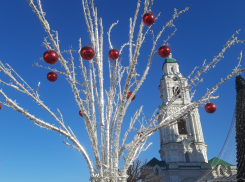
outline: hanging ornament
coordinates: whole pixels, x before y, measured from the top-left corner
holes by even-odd
[[[0,105],[0,111],[1,109],[1,103]]]
[[[137,134],[141,137],[142,135],[143,137],[143,134],[145,133],[141,132]]]
[[[58,54],[54,51],[52,50],[48,50],[44,52],[43,57],[44,61],[49,64],[55,64],[58,60]]]
[[[128,100],[130,96],[131,96],[132,92],[133,91],[129,91],[127,97]],[[133,101],[136,97],[136,95],[134,95],[131,101]]]
[[[47,79],[52,82],[56,81],[58,77],[56,73],[54,72],[49,72],[47,75]]]
[[[155,16],[151,13],[147,12],[149,13],[144,14],[143,19],[144,24],[148,26],[153,24],[155,20]]]
[[[170,54],[170,48],[168,46],[164,45],[162,46],[158,49],[158,54],[162,57],[164,58],[169,56]]]
[[[90,60],[93,59],[93,58],[95,54],[95,53],[92,47],[88,46],[84,46],[81,50],[80,53],[81,57],[86,60]]]
[[[214,113],[216,110],[217,109],[215,104],[210,102],[211,103],[208,103],[205,105],[205,109],[207,113]]]
[[[119,53],[117,49],[111,49],[109,52],[109,58],[113,60],[114,60],[118,59],[119,55]]]
[[[82,117],[83,117],[82,113],[83,112],[79,111],[79,115]]]

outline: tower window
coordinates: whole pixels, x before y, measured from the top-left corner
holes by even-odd
[[[174,73],[174,69],[172,65],[171,70],[171,72]]]
[[[174,96],[179,94],[180,92],[180,88],[178,87],[174,87],[172,88],[173,94]],[[181,95],[179,95],[178,98],[181,98]]]
[[[187,153],[186,151],[185,156],[186,162],[190,162],[189,157],[188,151]]]
[[[159,169],[157,167],[155,170],[155,175],[158,176],[159,174]]]
[[[224,174],[222,168],[220,168],[220,175],[223,176],[224,176]]]
[[[187,132],[186,121],[182,119],[178,122],[178,128],[179,134],[189,134]]]

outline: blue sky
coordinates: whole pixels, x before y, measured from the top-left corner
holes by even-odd
[[[89,181],[89,171],[82,155],[75,150],[67,147],[61,142],[65,139],[57,133],[39,128],[19,113],[10,108],[3,106],[0,112],[0,181],[7,182],[44,182],[58,181],[63,182],[68,181]],[[58,80],[52,84],[46,78],[48,71],[31,65],[35,62],[46,65],[40,58],[46,49],[42,45],[43,39],[47,36],[39,20],[28,4],[26,0],[16,1],[0,0],[0,60],[4,63],[9,63],[34,90],[40,80],[41,84],[39,92],[44,103],[56,113],[57,107],[62,112],[65,124],[70,126],[92,158],[91,142],[88,141],[82,118],[78,114],[79,109],[76,104],[70,87],[62,75],[58,75]],[[179,0],[155,0],[152,11],[156,16],[161,11],[161,16],[156,22],[153,28],[155,36],[172,16],[174,8],[180,10],[190,6],[189,10],[173,22],[178,30],[169,41],[170,47],[174,58],[179,62],[181,74],[188,76],[195,66],[201,66],[205,58],[209,63],[213,57],[219,53],[231,35],[238,29],[242,29],[239,35],[239,39],[245,39],[244,10],[245,1],[239,0],[228,1],[214,0],[189,0],[185,1]],[[51,29],[59,32],[61,50],[67,50],[71,44],[78,51],[78,41],[81,37],[83,45],[90,44],[86,26],[83,16],[81,0],[68,1],[64,0],[42,0],[43,8],[47,14],[46,18],[49,22]],[[217,105],[217,111],[213,114],[206,113],[203,107],[199,109],[205,141],[208,145],[208,159],[218,155],[229,129],[236,103],[235,79],[233,78],[221,85],[216,93],[220,98],[212,101]],[[119,24],[114,27],[111,34],[111,40],[114,47],[119,49],[121,45],[128,41],[129,18],[134,16],[136,5],[136,0],[107,0],[101,1],[95,0],[95,4],[98,8],[98,16],[103,18],[104,36],[104,81],[107,88],[109,84],[107,55],[109,48],[106,34],[111,24],[119,20]],[[161,69],[164,59],[156,55],[146,80],[138,92],[136,98],[129,107],[123,125],[123,132],[127,129],[130,118],[139,107],[143,104],[146,118],[150,119],[153,112],[161,103],[158,88],[163,73]],[[227,76],[237,64],[240,51],[244,49],[244,44],[238,44],[227,50],[223,58],[214,69],[203,75],[204,82],[198,85],[194,100],[198,99],[210,88],[223,78]],[[16,99],[19,104],[35,116],[53,124],[58,125],[47,113],[26,96],[1,84],[0,88],[12,99]],[[150,33],[142,47],[137,67],[138,72],[142,74],[146,65],[152,42],[152,37]],[[146,158],[149,160],[154,157],[161,159],[158,152],[160,145],[158,131],[148,141],[154,143],[151,147],[138,158],[142,160]],[[163,34],[157,45],[161,45],[166,38],[171,34],[174,28],[168,28]],[[128,66],[128,53],[127,47],[121,56],[123,66]],[[136,26],[136,33],[143,13],[143,2]],[[0,79],[7,81],[10,80],[0,71]],[[61,65],[57,64],[51,67],[62,70]],[[78,66],[78,58],[74,61]],[[4,98],[0,96],[0,100],[4,102]],[[78,69],[77,73],[80,80]],[[245,77],[244,72],[241,76]]]

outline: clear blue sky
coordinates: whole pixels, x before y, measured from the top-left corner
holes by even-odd
[[[10,108],[3,106],[0,112],[0,182],[49,182],[54,181],[65,182],[69,180],[74,182],[89,181],[89,171],[82,155],[74,149],[66,147],[62,142],[64,138],[57,133],[39,128],[19,113]],[[28,4],[26,0],[16,1],[0,0],[0,60],[4,63],[8,63],[35,89],[40,80],[41,84],[39,93],[43,102],[55,112],[58,107],[62,113],[66,124],[70,126],[89,154],[93,156],[90,142],[88,141],[82,118],[78,114],[79,109],[75,102],[70,87],[62,75],[58,75],[58,80],[53,83],[46,80],[47,70],[31,66],[35,62],[45,65],[40,59],[46,48],[42,46],[43,38],[47,36],[39,20]],[[179,0],[155,0],[152,11],[156,16],[161,11],[161,16],[156,22],[153,28],[155,35],[172,16],[174,8],[180,10],[190,6],[189,10],[173,22],[178,30],[169,42],[173,56],[179,62],[181,74],[188,76],[195,66],[201,66],[205,58],[209,63],[213,57],[219,53],[230,36],[238,29],[242,29],[239,38],[245,39],[244,9],[245,1],[239,0],[230,1],[226,0],[189,0],[185,1]],[[78,51],[78,38],[82,38],[82,45],[90,44],[86,26],[83,16],[81,0],[70,1],[66,0],[42,0],[43,8],[47,15],[46,17],[50,24],[51,29],[59,31],[60,46],[62,50],[68,49],[71,44]],[[208,145],[208,159],[218,155],[229,129],[235,106],[235,79],[233,78],[220,86],[218,91],[219,99],[213,101],[217,106],[217,111],[213,114],[206,113],[203,107],[199,109],[205,141]],[[109,48],[106,34],[111,24],[119,20],[119,24],[112,29],[111,38],[113,46],[119,49],[121,45],[128,41],[129,18],[134,16],[136,5],[136,0],[95,0],[95,4],[98,8],[98,16],[103,18],[104,36],[104,75],[105,87],[108,87],[108,69],[107,56]],[[145,113],[148,119],[161,102],[158,87],[163,74],[161,68],[164,60],[157,55],[154,60],[146,80],[137,94],[136,98],[130,106],[124,121],[123,132],[127,128],[131,115],[143,104]],[[193,100],[199,99],[205,92],[219,81],[221,77],[226,77],[237,64],[240,51],[244,49],[244,43],[232,47],[224,54],[225,58],[213,69],[203,76],[204,81],[196,88],[197,92]],[[0,88],[7,93],[10,98],[16,99],[19,104],[37,117],[53,124],[59,125],[43,110],[39,107],[29,98],[21,93],[1,84]],[[152,43],[152,36],[149,34],[142,48],[137,67],[138,72],[142,74],[146,64]],[[141,154],[139,158],[143,160],[155,157],[159,159],[159,132],[156,132],[148,141],[154,143],[147,151]],[[160,46],[174,28],[167,28],[157,45]],[[121,57],[123,57],[122,64],[128,66],[128,52],[126,48]],[[142,4],[136,27],[140,24],[143,8]],[[0,79],[8,81],[10,80],[0,71]],[[51,67],[62,70],[59,63]],[[0,100],[4,102],[4,98],[0,96]],[[78,66],[78,59],[74,61]],[[79,69],[77,72],[79,80]],[[244,65],[244,59],[241,64]]]

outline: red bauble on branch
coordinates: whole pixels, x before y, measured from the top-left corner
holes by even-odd
[[[49,64],[55,64],[58,60],[58,54],[54,51],[52,50],[48,50],[44,52],[43,57],[44,61]]]
[[[54,72],[49,72],[47,75],[47,79],[52,82],[56,81],[58,77],[56,73]]]
[[[145,133],[141,132],[137,134],[140,136],[140,137]]]
[[[158,49],[158,54],[162,57],[164,58],[169,56],[170,52],[170,48],[168,46],[164,45],[162,46]]]
[[[207,113],[214,113],[216,110],[217,109],[215,104],[210,102],[211,103],[208,103],[205,105],[205,109]]]
[[[144,14],[143,19],[144,24],[148,26],[153,24],[155,20],[155,16],[151,13],[147,12],[149,13]]]
[[[79,111],[79,115],[82,117],[83,117],[82,113],[83,112]]]
[[[128,100],[130,96],[131,96],[132,92],[133,91],[129,91],[127,97]],[[136,95],[134,95],[131,101],[133,101],[136,97]]]
[[[109,52],[109,58],[113,60],[114,60],[118,59],[119,55],[119,53],[117,49],[111,49]]]
[[[81,50],[80,53],[81,57],[86,60],[90,60],[93,59],[93,58],[95,54],[95,53],[92,47],[88,46],[84,46]]]

